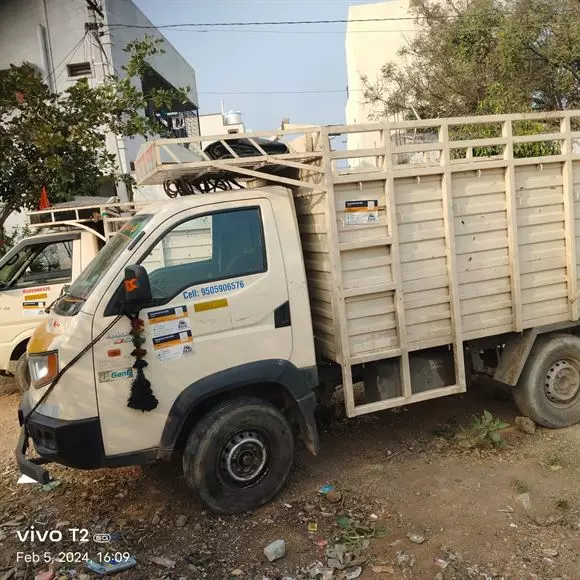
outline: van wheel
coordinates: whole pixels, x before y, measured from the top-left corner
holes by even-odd
[[[580,338],[566,334],[538,337],[531,351],[514,392],[514,398],[520,412],[544,427],[559,428],[570,426],[580,422]]]
[[[28,366],[27,353],[25,352],[18,360],[15,369],[14,374],[15,382],[20,392],[23,393],[27,391],[29,387],[29,374]]]
[[[269,501],[284,485],[293,463],[294,442],[291,428],[285,416],[272,404],[256,398],[238,398],[220,405],[210,411],[195,427],[188,438],[183,457],[183,471],[188,484],[211,510],[218,513],[231,514],[252,510]]]

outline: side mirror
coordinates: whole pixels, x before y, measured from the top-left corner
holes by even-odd
[[[125,306],[132,310],[139,310],[141,306],[152,301],[152,296],[148,274],[145,268],[139,265],[134,265],[125,267],[125,274],[123,283],[124,295],[124,302]]]

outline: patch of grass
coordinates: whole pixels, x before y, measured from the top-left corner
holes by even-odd
[[[519,479],[514,479],[511,483],[515,490],[520,494],[526,493],[529,492],[529,488],[528,484],[524,481]]]
[[[506,443],[498,432],[499,431],[508,427],[509,425],[500,419],[496,417],[486,409],[480,417],[476,416],[468,427],[462,427],[459,435],[465,445],[469,447],[501,447]]]

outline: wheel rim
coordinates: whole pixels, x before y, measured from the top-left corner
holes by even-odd
[[[246,487],[255,483],[266,473],[269,457],[266,441],[262,435],[255,431],[243,431],[238,433],[229,440],[224,447],[220,455],[220,470],[222,475],[239,485]]]
[[[567,407],[574,403],[577,398],[580,391],[580,363],[574,359],[566,358],[557,361],[550,367],[546,375],[545,382],[545,393],[548,399],[553,405],[561,407]]]

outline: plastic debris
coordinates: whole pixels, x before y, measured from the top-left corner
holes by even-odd
[[[316,545],[323,548],[327,546],[328,543],[327,540],[321,538],[315,541]]]
[[[407,538],[412,542],[417,544],[421,544],[425,542],[425,538],[423,535],[416,533],[407,533]]]
[[[415,556],[411,553],[404,550],[399,550],[396,554],[396,560],[398,565],[404,567],[410,567],[414,566],[416,560]]]
[[[337,524],[341,529],[345,529],[349,527],[351,525],[351,521],[348,517],[344,516],[342,516],[336,519]]]
[[[22,473],[17,481],[18,484],[23,484],[38,483],[38,482],[28,476]]]
[[[387,565],[376,565],[378,566],[373,566],[372,569],[373,573],[378,574],[389,574],[394,575],[395,572],[393,566]]]
[[[318,492],[323,495],[327,495],[330,491],[334,491],[336,489],[331,485],[324,485],[319,488]]]
[[[434,560],[434,564],[444,570],[449,564],[449,562],[448,561],[441,558],[435,558]]]
[[[317,523],[315,522],[309,522],[308,525],[308,531],[311,532],[316,532],[318,529]]]
[[[372,513],[371,515],[370,513],[370,519],[375,520],[375,521],[379,519],[377,514],[376,516],[376,514]]]
[[[138,561],[131,557],[129,558],[118,562],[114,560],[109,563],[99,563],[89,560],[86,565],[88,569],[100,575],[110,575],[135,567]]]
[[[515,498],[522,506],[526,511],[532,510],[532,506],[529,493],[522,493]]]
[[[334,489],[331,489],[326,495],[327,500],[332,503],[336,503],[340,502],[342,498],[342,494],[341,492]]]
[[[48,492],[53,491],[53,490],[61,485],[61,481],[59,480],[53,480],[48,483],[41,486],[42,491]]]
[[[35,575],[34,580],[52,580],[55,578],[55,574],[54,570],[50,569],[49,570],[40,572],[40,573]]]
[[[356,566],[358,567],[350,568],[344,571],[345,573],[345,580],[354,580],[358,578],[359,578],[362,573],[362,567],[360,566]]]
[[[159,557],[153,556],[155,557],[150,557],[150,561],[160,566],[170,569],[174,569],[176,564],[175,560],[168,558],[160,556]]]
[[[286,550],[286,545],[284,539],[279,539],[269,544],[264,550],[264,554],[270,562],[277,560],[285,556]]]

